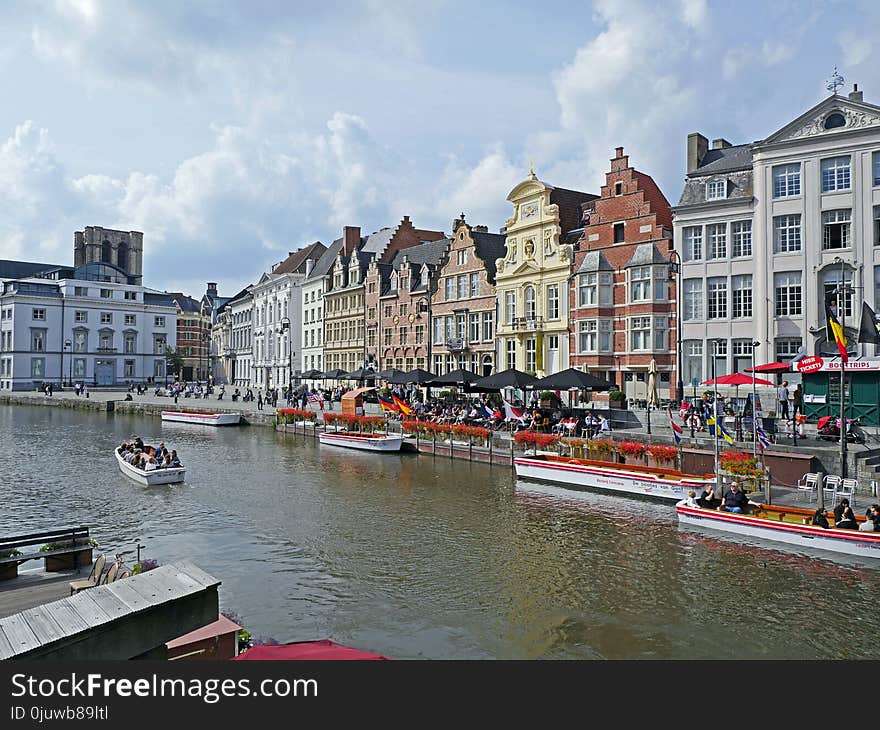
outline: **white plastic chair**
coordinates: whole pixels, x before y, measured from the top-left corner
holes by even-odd
[[[850,500],[850,505],[854,507],[855,503],[855,494],[858,488],[858,481],[855,479],[851,479],[847,478],[842,480],[841,484],[837,490],[837,497],[846,497]]]
[[[818,473],[805,473],[798,481],[796,486],[798,491],[803,491],[807,492],[808,501],[812,501],[812,495],[817,491],[818,477]]]
[[[838,491],[841,484],[841,477],[834,475],[826,475],[823,487],[823,497],[825,500],[826,505],[829,504],[828,500],[830,500],[830,504],[836,504]]]

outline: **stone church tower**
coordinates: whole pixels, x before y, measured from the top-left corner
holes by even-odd
[[[78,267],[90,263],[109,263],[124,271],[129,278],[129,284],[142,285],[143,232],[134,231],[128,232],[87,225],[84,230],[75,232],[74,251],[74,266]]]

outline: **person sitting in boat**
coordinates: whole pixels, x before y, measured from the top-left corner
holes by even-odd
[[[611,432],[611,428],[610,423],[606,417],[602,415],[599,422],[599,427],[598,432]]]
[[[699,506],[698,502],[696,498],[696,492],[693,490],[689,490],[686,505],[689,507],[697,507]]]
[[[815,512],[812,521],[812,525],[821,527],[825,529],[831,528],[825,515],[825,510],[819,507]]]
[[[738,482],[735,481],[731,483],[729,491],[722,497],[720,509],[724,511],[735,513],[743,513],[751,506],[760,508],[760,504],[749,499],[744,492],[740,490]]]
[[[842,498],[839,504],[834,508],[835,522],[835,527],[843,529],[858,529],[858,525],[853,511],[847,498]]]
[[[170,462],[172,467],[181,467],[182,465],[177,455],[176,449],[170,452]]]
[[[700,496],[697,500],[698,506],[708,509],[717,509],[720,504],[715,492],[715,485],[714,484],[706,484]]]
[[[155,470],[159,467],[155,458],[151,456],[145,464],[144,469],[146,471],[151,471]]]

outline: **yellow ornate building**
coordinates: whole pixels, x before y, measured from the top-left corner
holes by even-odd
[[[497,260],[496,286],[498,302],[497,343],[497,370],[516,368],[542,377],[569,367],[569,280],[573,257],[573,243],[579,239],[584,212],[598,196],[552,186],[539,180],[532,169],[527,178],[513,189],[506,198],[513,204],[513,216],[506,221],[506,256]]]

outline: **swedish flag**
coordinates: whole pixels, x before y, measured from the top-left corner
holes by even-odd
[[[709,434],[717,438],[723,438],[728,444],[733,445],[735,444],[735,440],[730,433],[722,423],[717,424],[717,430],[716,427],[716,421],[713,412],[707,408],[706,413],[706,423]]]
[[[734,438],[723,424],[723,423],[719,424],[719,428],[721,435],[724,439],[729,445],[735,445],[735,440]]]

